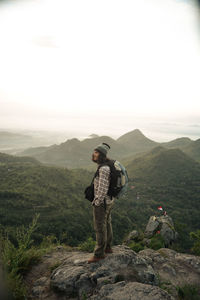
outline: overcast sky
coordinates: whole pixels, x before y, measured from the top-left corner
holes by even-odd
[[[192,1],[160,0],[105,0],[98,1],[58,0],[6,1],[0,5],[0,128],[21,128],[63,130],[72,131],[78,134],[96,133],[116,136],[136,128],[158,137],[165,139],[168,135],[200,137],[200,90],[199,86],[200,70],[200,35],[197,22],[197,9]]]

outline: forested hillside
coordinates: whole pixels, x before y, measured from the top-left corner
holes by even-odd
[[[32,148],[26,150],[21,153],[21,155],[25,155],[32,156],[44,163],[54,165],[60,166],[64,166],[70,168],[77,168],[82,167],[87,168],[88,166],[92,166],[91,157],[94,148],[98,145],[104,142],[108,143],[111,147],[111,151],[110,155],[119,158],[124,155],[127,151],[123,145],[119,145],[115,140],[111,138],[106,136],[96,137],[90,138],[80,141],[76,138],[68,140],[60,145],[54,145],[50,147]]]
[[[91,236],[94,238],[94,234],[92,222],[92,210],[90,202],[84,199],[84,189],[91,181],[93,173],[82,169],[70,170],[63,168],[44,166],[32,158],[24,157],[19,158],[7,155],[1,153],[0,158],[0,222],[2,227],[6,228],[11,232],[17,226],[29,224],[34,214],[39,213],[38,229],[34,237],[39,243],[44,235],[54,235],[61,241],[73,246],[78,244]],[[189,247],[189,232],[200,228],[200,220],[199,216],[200,202],[200,165],[186,155],[182,151],[173,149],[167,150],[161,147],[157,147],[145,155],[127,163],[127,168],[130,179],[127,195],[117,200],[113,212],[113,224],[115,243],[121,243],[126,234],[133,229],[144,229],[150,215],[158,214],[157,208],[160,204],[174,220],[184,237],[182,241],[183,249]]]
[[[173,219],[177,225],[177,229],[184,237],[180,235],[184,244],[183,240],[189,232],[200,228],[200,220],[199,216],[200,206],[200,164],[189,157],[178,149],[173,149],[167,150],[161,147],[157,147],[145,155],[127,163],[127,169],[131,180],[130,184],[133,188],[129,190],[127,197],[133,199],[134,204],[131,213],[131,209],[129,206],[129,214],[133,213],[133,219],[137,220],[136,223],[143,221],[144,224],[146,214],[150,215],[154,214],[156,205],[161,205]]]
[[[200,162],[200,139],[199,139],[195,141],[193,141],[189,144],[183,149],[185,153],[192,157],[196,160]]]
[[[83,189],[89,181],[90,175],[87,171],[81,170],[70,171],[63,168],[48,167],[40,165],[37,161],[31,161],[34,159],[22,158],[17,159],[1,153],[0,158],[0,222],[2,226],[7,226],[11,229],[22,224],[26,225],[30,223],[33,217],[36,213],[40,213],[39,227],[36,236],[37,241],[41,240],[42,235],[49,235],[54,234],[60,239],[66,239],[67,233],[67,242],[71,244],[77,244],[78,241],[83,240],[88,236],[91,231],[89,212],[89,204],[83,198]]]

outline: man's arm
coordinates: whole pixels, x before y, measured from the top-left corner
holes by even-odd
[[[103,203],[104,203],[104,200],[108,192],[110,181],[110,168],[108,166],[104,166],[99,169],[99,180],[98,189],[92,204],[98,206]]]

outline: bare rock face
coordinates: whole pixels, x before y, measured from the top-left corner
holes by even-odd
[[[140,251],[138,255],[146,260],[148,260],[150,265],[152,266],[159,278],[160,284],[165,283],[167,286],[167,290],[171,291],[172,294],[176,294],[176,287],[179,286],[190,285],[199,286],[200,280],[200,257],[188,254],[181,253],[177,253],[176,251],[166,248],[162,248],[157,251],[151,249],[147,249]]]
[[[90,298],[93,300],[103,300],[101,299],[108,300],[136,300],[140,299],[145,300],[175,300],[175,298],[167,293],[167,292],[163,290],[158,287],[150,285],[138,283],[139,282],[131,282],[127,283],[124,281],[114,284],[108,284],[101,288],[98,295],[95,295]]]
[[[149,238],[153,237],[156,233],[158,231],[160,231],[161,236],[163,237],[165,242],[165,246],[168,247],[177,239],[177,235],[178,235],[174,228],[174,224],[172,219],[170,216],[166,215],[164,217],[164,215],[159,217],[153,216],[150,217],[144,233],[145,238]]]
[[[79,254],[79,260],[76,254],[68,259],[51,274],[51,287],[60,292],[65,293],[69,298],[76,295],[80,297],[84,293],[91,293],[96,288],[100,288],[107,283],[114,284],[119,281],[135,281],[154,285],[158,284],[158,280],[153,269],[143,258],[138,256],[136,253],[126,246],[114,246],[114,254],[108,255],[105,259],[98,262],[99,263],[88,264],[86,259],[84,259],[84,254]]]
[[[139,234],[137,230],[132,230],[134,231],[131,231],[126,239],[125,238],[124,244],[128,245],[129,243],[133,241],[137,241],[138,237],[139,239]]]
[[[151,216],[149,219],[148,223],[146,227],[145,232],[144,234],[146,238],[150,238],[154,236],[153,235],[159,230],[159,222],[157,217],[155,216]]]
[[[35,282],[30,286],[28,299],[43,299],[54,300],[79,299],[98,300],[102,299],[106,300],[136,300],[140,299],[145,300],[173,300],[177,299],[177,286],[181,287],[187,284],[199,286],[200,278],[200,257],[192,255],[178,253],[170,249],[162,248],[157,251],[150,249],[146,249],[136,253],[128,247],[120,245],[113,247],[113,254],[108,254],[106,258],[95,263],[88,264],[88,259],[93,255],[90,253],[75,251],[70,251],[59,249],[50,254],[46,255],[43,260],[42,265],[34,266],[31,275],[27,279],[31,282]],[[50,271],[52,265],[55,265],[54,271]]]

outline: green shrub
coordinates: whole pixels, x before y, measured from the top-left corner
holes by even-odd
[[[157,234],[157,235],[151,238],[151,241],[149,245],[149,248],[156,250],[157,250],[164,247],[165,246],[164,243],[164,238],[159,234]]]
[[[26,298],[26,288],[23,282],[23,276],[30,267],[32,265],[39,261],[42,254],[41,249],[37,249],[32,245],[33,241],[31,238],[32,233],[36,228],[37,221],[40,215],[36,215],[33,220],[31,225],[26,229],[23,227],[16,229],[16,237],[17,245],[14,245],[9,239],[8,235],[2,238],[2,250],[1,248],[2,255],[2,259],[4,267],[6,274],[6,278],[8,286],[12,293],[15,300],[19,299],[21,300]]]
[[[193,239],[195,241],[193,246],[191,250],[195,255],[200,255],[200,230],[195,231],[197,232],[191,232],[190,235],[191,239]]]
[[[177,287],[178,295],[179,299],[182,300],[182,299],[187,300],[200,300],[200,295],[197,287],[192,285],[186,285],[182,287]]]
[[[40,245],[39,244],[40,249],[44,249],[45,253],[49,250],[49,251],[56,247],[57,246],[61,245],[59,240],[54,236],[56,235],[48,235],[50,236],[45,236],[42,241]]]
[[[11,272],[7,274],[6,279],[6,283],[9,290],[9,293],[11,297],[11,299],[17,300],[21,300],[26,299],[27,291],[27,289],[23,281],[23,277],[19,274],[16,274],[15,272]]]
[[[5,238],[3,246],[3,251],[2,256],[4,264],[8,273],[13,272],[17,274],[24,274],[30,265],[35,263],[38,259],[40,256],[37,249],[33,246],[32,245],[33,241],[31,238],[31,236],[33,232],[36,228],[37,220],[39,216],[40,215],[36,215],[33,220],[31,225],[26,230],[23,225],[22,227],[17,229],[16,234],[17,246],[16,246],[10,241],[8,236]]]
[[[93,252],[95,247],[96,242],[90,237],[86,240],[86,241],[80,244],[79,243],[78,249],[82,251]]]
[[[138,252],[144,249],[144,246],[140,243],[132,242],[128,245],[133,251]]]

